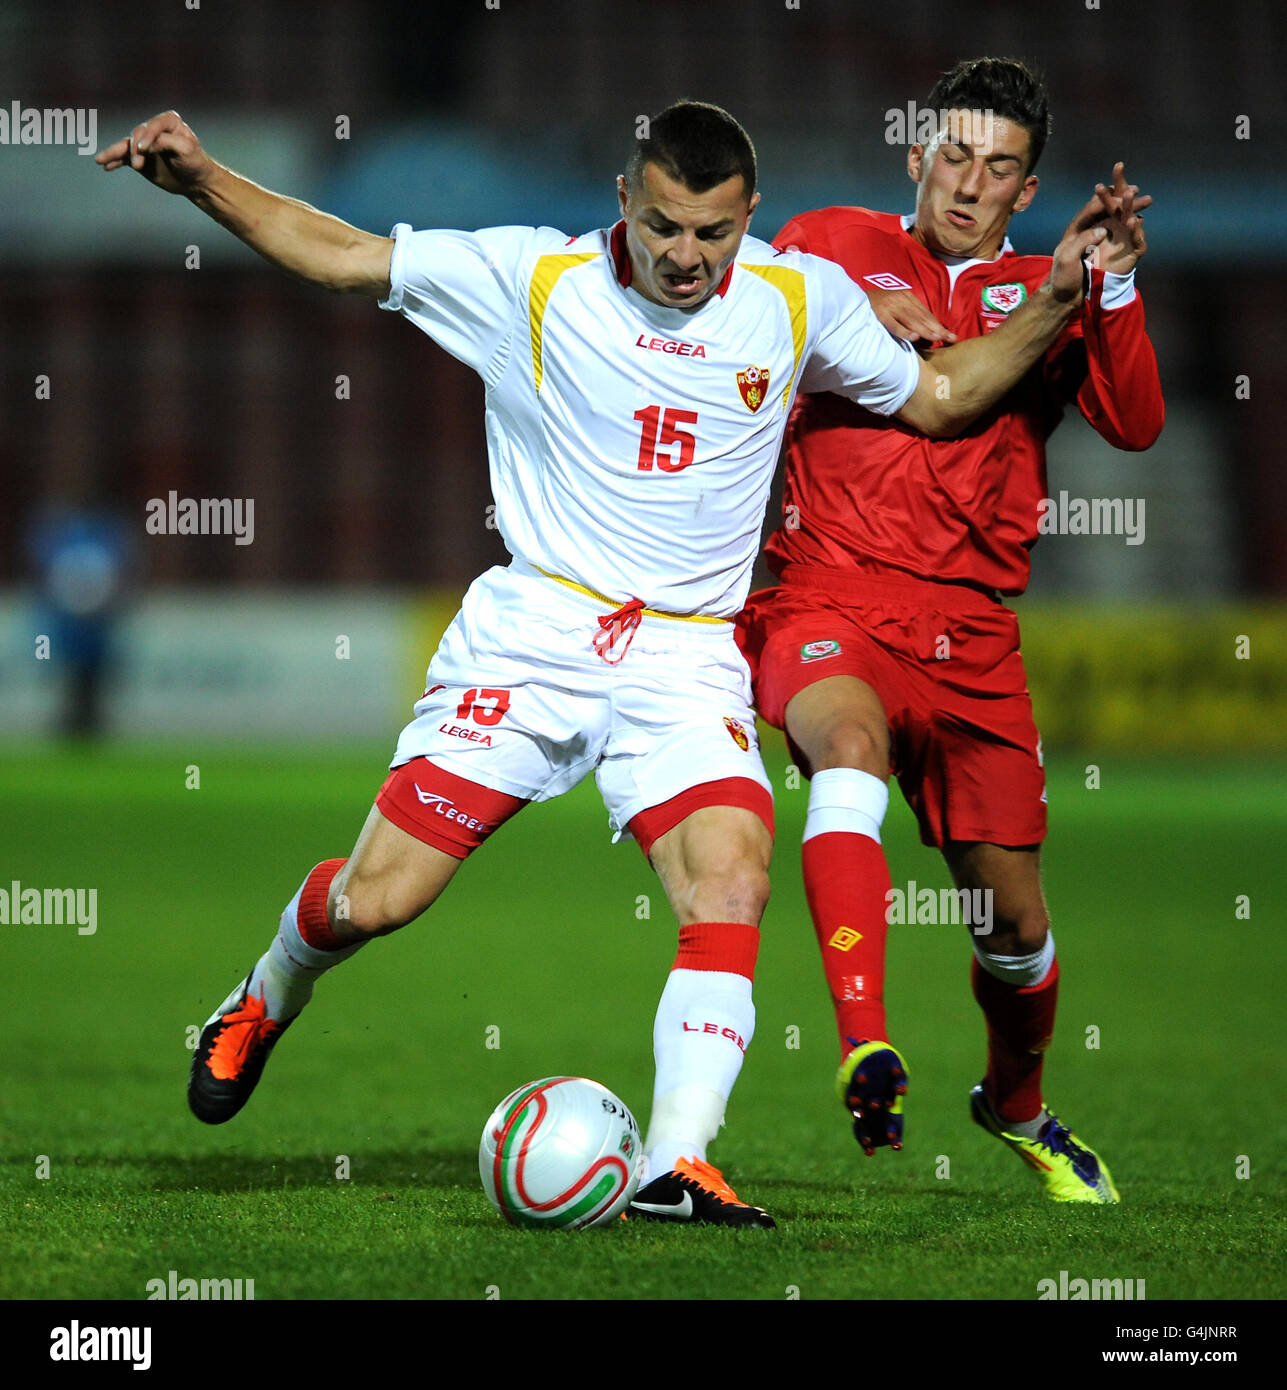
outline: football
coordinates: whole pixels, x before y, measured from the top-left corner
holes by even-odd
[[[532,1082],[515,1090],[498,1105],[486,1123],[479,1148],[479,1167],[483,1188],[493,1205],[512,1225],[577,1229],[605,1225],[621,1215],[636,1191],[644,1160],[638,1125],[628,1107],[606,1087],[587,1078],[559,1076]]]

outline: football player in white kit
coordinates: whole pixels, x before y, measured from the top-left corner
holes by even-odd
[[[554,798],[594,772],[616,837],[633,836],[657,872],[679,924],[679,948],[653,1026],[656,1078],[643,1179],[630,1211],[656,1219],[770,1228],[769,1214],[741,1201],[706,1158],[754,1030],[752,984],[772,841],[772,796],[758,751],[747,668],[734,642],[732,621],[747,595],[767,497],[790,407],[798,390],[833,390],[932,435],[953,435],[994,402],[1040,357],[1081,302],[1084,253],[1102,237],[1090,204],[1064,234],[1047,285],[995,333],[923,358],[880,328],[863,295],[837,265],[745,236],[756,202],[754,149],[740,125],[718,107],[684,101],[655,117],[618,184],[621,219],[613,228],[572,237],[545,227],[370,234],[261,188],[211,160],[176,112],[158,114],[96,157],[107,171],[129,165],[166,191],[184,195],[281,269],[335,291],[364,294],[408,318],[484,379],[490,472],[498,525],[513,561],[476,579],[428,668],[427,686],[398,742],[390,773],[350,856],[317,864],[284,911],[272,946],[205,1025],[191,1070],[188,1101],[200,1120],[222,1124],[245,1105],[276,1042],[310,998],[317,977],[376,937],[408,924],[433,904],[467,855],[526,803]]]

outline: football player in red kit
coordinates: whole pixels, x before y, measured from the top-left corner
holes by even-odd
[[[1024,591],[1046,488],[1045,440],[1073,402],[1099,434],[1120,449],[1145,450],[1162,429],[1164,400],[1133,272],[1146,247],[1141,213],[1151,200],[1127,183],[1119,163],[1110,186],[1097,187],[1109,236],[1096,250],[1087,305],[1036,367],[960,439],[933,439],[832,394],[801,395],[788,429],[783,525],[768,541],[767,558],[780,584],[752,595],[739,623],[762,717],[784,731],[811,785],[803,852],[805,886],[837,1018],[842,1062],[836,1085],[865,1152],[902,1145],[907,1066],[890,1041],[882,998],[890,877],[879,838],[892,770],[917,817],[924,842],[940,848],[962,897],[974,949],[973,990],[987,1023],[987,1074],[971,1095],[971,1116],[1036,1170],[1054,1201],[1117,1202],[1108,1167],[1043,1104],[1042,1061],[1052,1035],[1059,970],[1038,868],[1047,815],[1041,750],[1020,653],[1017,618],[1000,599]],[[1016,254],[1006,236],[1010,218],[1031,204],[1050,118],[1044,83],[1021,62],[986,58],[959,63],[931,91],[926,106],[941,115],[934,138],[910,148],[907,171],[918,187],[913,216],[840,206],[801,215],[784,226],[774,243],[832,258],[868,293],[883,323],[901,337],[939,343],[989,333],[1049,275],[1049,258]]]

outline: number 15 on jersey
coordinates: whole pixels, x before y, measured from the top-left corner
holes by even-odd
[[[672,473],[681,471],[693,462],[696,444],[696,435],[680,426],[697,424],[698,412],[671,408],[653,405],[634,412],[633,418],[641,422],[642,430],[637,465],[640,471],[651,471],[654,467]],[[677,457],[672,449],[677,443],[679,447]]]

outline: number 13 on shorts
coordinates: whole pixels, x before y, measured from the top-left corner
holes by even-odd
[[[471,688],[466,691],[456,711],[456,718],[461,721],[470,719],[481,726],[494,726],[500,723],[510,706],[511,694],[509,690],[494,688]]]

